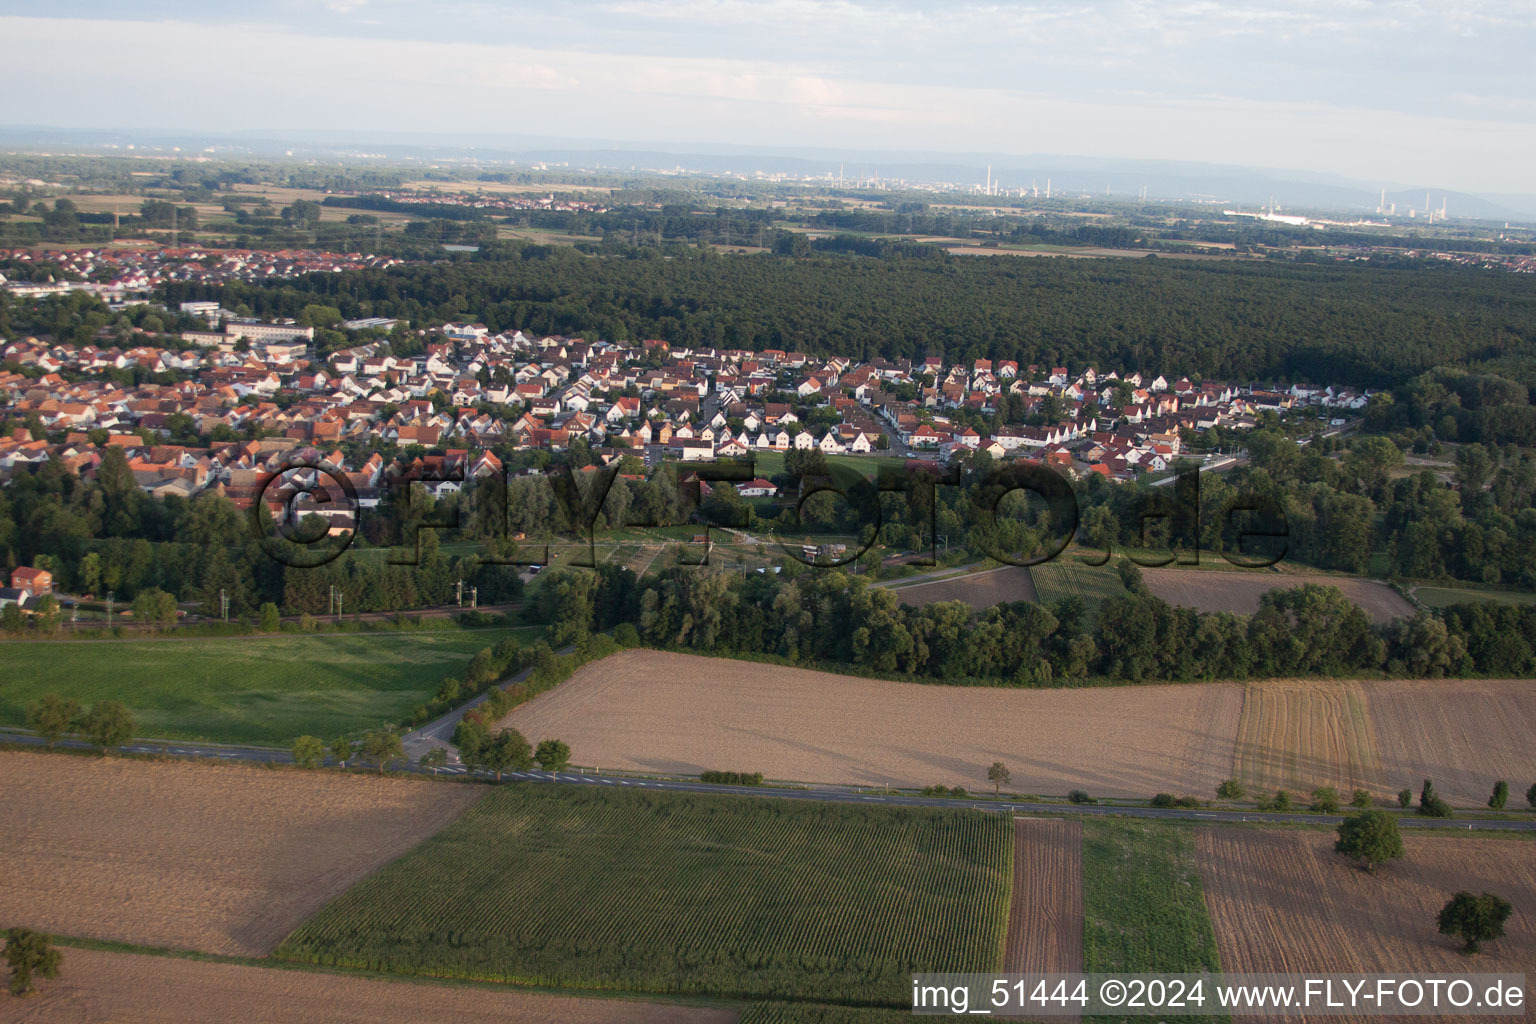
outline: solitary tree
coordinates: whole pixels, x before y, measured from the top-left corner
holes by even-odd
[[[14,926],[6,934],[7,940],[5,950],[6,959],[11,971],[9,990],[13,996],[24,996],[35,989],[33,981],[34,974],[51,980],[58,976],[61,957],[59,951],[52,948],[46,935]]]
[[[420,767],[431,770],[435,776],[439,769],[445,766],[447,762],[447,750],[441,747],[433,747],[421,755],[418,762]]]
[[[1500,810],[1504,809],[1508,798],[1509,788],[1507,782],[1503,780],[1499,780],[1494,787],[1488,805],[1491,809]]]
[[[1340,812],[1341,806],[1339,794],[1334,788],[1325,786],[1313,789],[1310,810],[1319,813],[1334,814]]]
[[[556,772],[562,770],[570,763],[570,747],[562,741],[554,739],[546,739],[539,743],[534,753],[534,757],[540,767],[547,771]]]
[[[1371,806],[1372,799],[1369,791],[1362,789],[1354,789],[1351,805],[1358,808],[1367,808]]]
[[[988,780],[994,782],[995,794],[1000,793],[1000,786],[1009,782],[1011,778],[1011,773],[1004,763],[1000,761],[994,761],[989,768],[987,775]]]
[[[28,704],[26,711],[26,725],[44,739],[50,751],[60,737],[72,730],[80,714],[80,705],[72,699],[66,700],[55,694],[48,694]]]
[[[308,769],[318,768],[323,763],[325,748],[323,741],[317,737],[309,735],[304,735],[295,739],[292,746],[292,755],[294,763],[300,767]]]
[[[1498,896],[1485,892],[1479,897],[1465,891],[1456,893],[1439,913],[1438,926],[1441,934],[1458,936],[1466,941],[1465,953],[1479,952],[1480,943],[1501,937],[1504,932],[1504,923],[1512,913],[1512,904]]]
[[[1359,862],[1366,871],[1373,871],[1375,865],[1403,857],[1404,849],[1396,818],[1381,810],[1367,810],[1345,819],[1339,826],[1335,850]]]
[[[1398,793],[1398,802],[1401,809],[1406,809],[1411,806],[1413,797],[1411,789],[1405,788]]]
[[[1534,784],[1527,790],[1526,797],[1529,805],[1534,809],[1536,809],[1536,784]]]
[[[260,628],[265,632],[276,632],[280,627],[280,616],[276,603],[266,602],[261,605],[259,610]]]
[[[331,742],[330,749],[332,755],[344,769],[353,752],[353,745],[347,737],[338,737]]]
[[[363,755],[375,761],[381,775],[391,761],[404,757],[403,743],[400,736],[393,731],[380,729],[367,733],[363,742]]]
[[[1245,794],[1245,790],[1243,786],[1236,778],[1224,780],[1217,788],[1218,798],[1224,800],[1241,800]]]
[[[85,735],[104,753],[112,747],[119,746],[132,738],[136,723],[131,713],[120,701],[103,701],[94,704],[84,718],[82,723]]]

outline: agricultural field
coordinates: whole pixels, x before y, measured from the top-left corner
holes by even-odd
[[[1271,791],[1283,788],[1303,794],[1318,786],[1330,785],[1347,794],[1357,787],[1384,794],[1390,783],[1382,773],[1381,758],[1363,684],[1351,681],[1276,680],[1247,685],[1235,753],[1234,776],[1252,790]]]
[[[1005,817],[970,811],[880,808],[728,796],[663,794],[631,788],[559,787],[526,783],[500,786],[448,829],[336,899],[282,942],[279,957],[398,973],[648,992],[790,998],[897,1007],[909,1004],[908,975],[912,970],[991,971],[1002,964],[1013,849],[1012,825]]]
[[[1003,971],[1007,973],[1051,973],[1082,971],[1083,902],[1082,881],[1082,828],[1079,822],[1062,819],[1016,819],[1012,903]]]
[[[737,1015],[731,1010],[711,1007],[666,1005],[642,1000],[581,998],[487,986],[441,985],[140,954],[65,947],[62,974],[24,1002],[0,996],[17,1024],[104,1024],[108,1021],[138,1024],[195,1024],[229,1018],[237,1006],[239,1020],[278,1024],[508,1024],[733,1024]]]
[[[1029,568],[1040,602],[1050,605],[1069,597],[1077,598],[1090,608],[1095,608],[1108,598],[1126,594],[1125,588],[1118,574],[1111,565],[1097,566],[1083,565],[1074,555],[1065,555]]]
[[[1527,972],[1536,960],[1536,845],[1527,839],[1404,836],[1405,857],[1368,874],[1332,852],[1333,832],[1203,829],[1197,835],[1198,860],[1224,969],[1230,972],[1399,972],[1410,969],[1418,973]],[[1481,955],[1471,961],[1460,953],[1460,941],[1438,934],[1435,915],[1457,890],[1497,893],[1515,905],[1504,938],[1485,944]]]
[[[1082,824],[1082,861],[1084,920],[1083,969],[1090,972],[1196,972],[1221,970],[1212,922],[1202,890],[1196,855],[1194,831],[1186,826],[1147,821],[1088,818]]]
[[[1161,790],[1207,794],[1230,773],[1244,692],[1240,684],[1198,684],[1034,690],[916,684],[857,678],[788,667],[633,649],[587,665],[562,685],[518,707],[501,724],[520,729],[533,742],[556,737],[570,744],[578,763],[628,771],[694,775],[711,768],[758,771],[773,779],[883,786],[959,785],[973,790],[986,789],[985,770],[997,759],[1011,767],[1015,792],[1061,794],[1078,787],[1096,796],[1146,797]]]
[[[947,601],[960,601],[977,610],[985,610],[998,604],[1019,601],[1039,601],[1029,568],[1020,566],[1005,566],[1000,568],[931,581],[902,585],[891,588],[901,602],[916,607]]]
[[[217,742],[284,745],[303,733],[331,737],[400,721],[433,695],[444,676],[460,676],[475,652],[512,634],[527,642],[539,632],[533,629],[448,629],[411,632],[336,633],[307,635],[280,634],[255,636],[0,643],[0,674],[7,683],[0,691],[0,725],[23,726],[27,703],[49,692],[87,704],[114,698],[126,704],[136,716],[139,736]]]
[[[1428,608],[1438,609],[1460,604],[1484,603],[1516,606],[1536,604],[1536,592],[1480,588],[1458,587],[1415,586],[1412,591],[1414,597]]]
[[[448,824],[486,791],[479,786],[250,767],[0,751],[0,776],[7,780],[5,827],[0,830],[0,924],[61,934],[223,954],[258,956],[268,953],[292,928],[345,889]]]
[[[1412,680],[1408,681],[1371,681],[1360,684],[1366,693],[1372,728],[1377,738],[1386,788],[1391,792],[1407,786],[1416,791],[1424,778],[1431,778],[1440,794],[1454,805],[1484,806],[1497,779],[1510,782],[1512,801],[1536,780],[1536,684],[1529,680]]]
[[[1536,779],[1536,687],[1523,680],[1443,680],[1299,681],[1279,680],[1247,684],[1235,751],[1234,775],[1254,790],[1288,789],[1298,796],[1319,785],[1331,785],[1344,792],[1361,787],[1386,800],[1403,787],[1416,790],[1426,776],[1453,806],[1483,806],[1496,780],[1503,778],[1522,794],[1528,779]]]
[[[1143,581],[1153,594],[1171,604],[1194,608],[1202,612],[1224,611],[1239,614],[1251,614],[1258,610],[1262,596],[1273,589],[1297,587],[1309,583],[1338,588],[1347,599],[1361,607],[1374,623],[1385,623],[1400,617],[1411,617],[1414,613],[1413,605],[1385,584],[1359,577],[1258,572],[1211,572],[1201,569],[1154,568],[1142,570]]]

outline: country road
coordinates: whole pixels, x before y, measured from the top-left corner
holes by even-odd
[[[956,808],[1021,815],[1063,814],[1204,822],[1337,825],[1343,815],[1152,807],[1143,805],[1085,805],[981,799],[928,798],[906,793],[885,793],[840,786],[820,785],[797,788],[728,786],[685,780],[563,772],[504,772],[501,780],[568,785],[602,785],[672,792],[705,793],[859,804]],[[290,753],[283,749],[172,742],[152,743],[140,740],[116,749],[123,753],[278,764],[293,763]],[[1397,818],[1402,827],[1484,831],[1536,832],[1536,815],[1528,819],[1433,819],[1404,815]],[[410,763],[393,771],[452,776],[470,776],[490,782],[494,777],[491,772],[472,772],[457,764],[433,772]],[[0,730],[0,743],[43,747],[42,738],[17,730]],[[57,746],[73,749],[93,749],[82,740],[60,740]],[[420,731],[446,723],[448,715]]]

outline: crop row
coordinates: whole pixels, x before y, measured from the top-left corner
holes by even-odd
[[[376,970],[539,984],[902,1005],[912,970],[990,971],[1001,967],[1012,860],[1011,829],[1004,817],[967,811],[860,807],[711,795],[672,795],[630,790],[511,785],[496,789],[449,829],[331,903],[284,942],[279,956]]]

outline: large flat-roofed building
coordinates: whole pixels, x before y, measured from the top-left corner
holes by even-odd
[[[313,327],[300,326],[294,323],[271,323],[256,321],[232,320],[225,323],[225,336],[234,339],[243,338],[252,343],[312,342],[314,335]]]

